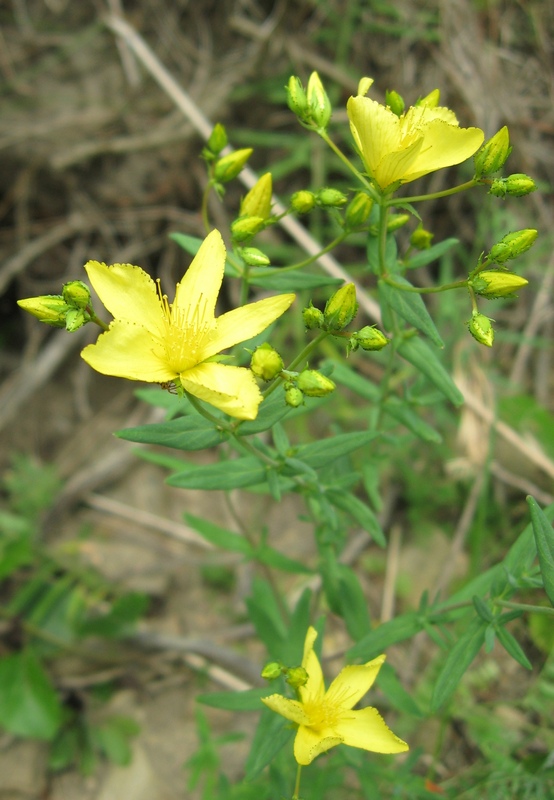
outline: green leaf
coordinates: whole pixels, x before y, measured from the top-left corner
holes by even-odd
[[[194,256],[196,255],[201,245],[203,240],[200,238],[177,232],[169,232],[169,237],[188,253]]]
[[[153,444],[188,451],[199,450],[216,446],[226,440],[227,436],[224,432],[215,427],[213,423],[197,414],[170,420],[170,421],[128,428],[117,431],[115,435],[122,439],[144,444]]]
[[[95,726],[90,729],[93,739],[98,747],[110,761],[121,766],[127,766],[132,761],[132,752],[129,740],[134,735],[138,734],[138,726],[131,720],[125,720],[128,722],[133,722],[134,727],[131,731],[126,725],[121,724],[124,719],[114,717],[101,726]]]
[[[370,632],[354,645],[348,652],[349,658],[367,661],[386,651],[392,645],[413,637],[424,628],[423,619],[418,612],[409,612],[384,623]]]
[[[545,591],[552,605],[554,606],[554,530],[551,524],[533,497],[528,496],[527,500],[530,510],[532,527],[538,555],[539,563]]]
[[[11,733],[24,737],[51,740],[57,732],[61,723],[62,711],[56,692],[33,651],[28,648],[20,652],[0,659],[0,725]]]
[[[139,619],[145,614],[149,604],[149,598],[144,594],[137,592],[129,592],[116,599],[109,612],[101,616],[86,619],[79,624],[78,631],[81,636],[100,636],[111,638],[120,637],[129,634],[130,630]]]
[[[252,590],[252,595],[246,599],[250,620],[255,627],[257,635],[265,645],[271,657],[276,660],[281,660],[287,633],[281,610],[278,605],[273,592],[268,584],[260,579],[255,579]]]
[[[289,721],[268,708],[264,708],[254,736],[250,753],[246,765],[246,780],[250,781],[257,777],[268,764],[272,762],[278,753],[289,740],[293,734],[293,730]]]
[[[391,665],[385,662],[381,668],[377,679],[379,688],[389,700],[394,708],[404,714],[412,716],[421,717],[425,716],[422,711],[413,698],[404,688]]]
[[[512,658],[526,669],[532,670],[533,666],[525,654],[520,645],[510,632],[504,627],[499,624],[496,628],[497,639]]]
[[[363,398],[372,402],[378,402],[380,398],[380,391],[379,387],[357,373],[349,367],[342,363],[330,360],[326,360],[323,365],[332,365],[333,374],[333,380],[348,388]]]
[[[281,386],[261,403],[256,420],[241,422],[238,428],[239,435],[248,435],[265,431],[270,429],[275,424],[284,418],[293,409],[285,403],[283,386]]]
[[[189,525],[201,535],[205,539],[219,548],[233,552],[237,552],[252,558],[253,549],[247,539],[243,536],[223,528],[202,518],[197,517],[189,513],[185,513],[185,519]]]
[[[196,700],[205,705],[231,711],[261,711],[264,707],[260,699],[276,692],[273,687],[261,687],[238,692],[225,691],[219,692],[213,692],[197,695]]]
[[[399,398],[390,396],[383,405],[386,412],[424,441],[435,443],[440,443],[442,439],[441,435],[433,428],[421,419],[412,409],[407,403]]]
[[[436,244],[425,250],[420,251],[412,255],[404,262],[404,266],[410,269],[414,269],[429,264],[445,255],[450,249],[459,243],[459,240],[455,238],[449,238]]]
[[[480,618],[473,618],[450,652],[436,682],[431,703],[431,709],[434,714],[451,697],[463,676],[481,648],[485,640],[485,635],[488,623]]]
[[[302,659],[305,639],[307,630],[310,624],[312,593],[310,589],[305,589],[297,603],[291,616],[289,628],[284,645],[283,653],[280,660],[290,665],[295,664],[300,664]],[[319,645],[322,638],[321,635]]]
[[[439,334],[420,294],[410,291],[404,291],[389,284],[382,280],[378,281],[379,294],[391,308],[395,310],[403,319],[429,337],[437,347],[444,348],[444,343]],[[415,288],[405,278],[399,275],[394,275],[394,283],[411,288]]]
[[[341,615],[344,620],[349,634],[354,641],[366,635],[370,628],[370,621],[367,600],[360,585],[357,575],[351,568],[344,564],[338,562],[337,566],[338,578],[338,592],[341,608]]]
[[[419,336],[414,336],[407,339],[399,345],[398,350],[400,355],[428,378],[453,404],[458,406],[463,404],[464,399],[462,394],[431,348]]]
[[[298,447],[296,457],[315,469],[329,466],[337,459],[367,445],[381,434],[371,431],[341,434]]]
[[[231,461],[220,462],[215,464],[199,466],[195,465],[193,469],[178,473],[171,476],[166,480],[168,484],[179,488],[213,490],[227,490],[252,486],[264,482],[267,476],[266,467],[262,465],[258,459],[252,456],[248,456]]]
[[[310,574],[314,571],[307,567],[301,562],[290,558],[271,547],[267,545],[263,546],[253,551],[252,557],[261,563],[283,571],[295,574]]]
[[[320,274],[306,273],[299,270],[283,271],[282,273],[274,268],[255,268],[250,271],[248,278],[249,284],[268,289],[287,292],[292,291],[298,291],[328,286],[338,286],[342,284],[344,280],[333,278],[324,274]]]
[[[384,548],[386,545],[386,538],[378,520],[371,508],[357,497],[350,492],[333,489],[326,492],[327,496],[332,504],[351,515],[361,527],[369,533],[375,542],[375,543]]]

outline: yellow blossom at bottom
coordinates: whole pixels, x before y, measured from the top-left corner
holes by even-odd
[[[220,233],[215,229],[205,239],[182,280],[177,285],[174,300],[171,304],[153,279],[139,267],[127,264],[108,265],[90,260],[85,267],[89,278],[100,299],[114,318],[107,332],[100,335],[96,343],[85,347],[81,355],[90,366],[102,374],[155,383],[178,382],[186,392],[239,419],[255,419],[262,396],[251,370],[217,362],[217,355],[222,351],[259,334],[280,316],[292,303],[295,294],[282,294],[260,300],[215,317],[215,308],[224,273],[226,251]]]
[[[368,707],[353,711],[354,705],[364,696],[374,682],[386,656],[382,655],[365,664],[345,667],[333,681],[326,692],[321,666],[313,648],[318,632],[310,626],[305,641],[302,665],[308,675],[308,682],[298,689],[299,701],[275,694],[261,699],[271,709],[298,725],[294,746],[294,757],[299,765],[308,765],[319,755],[337,745],[342,744],[378,753],[391,754],[403,752],[409,749],[408,745],[390,730],[376,709]]]

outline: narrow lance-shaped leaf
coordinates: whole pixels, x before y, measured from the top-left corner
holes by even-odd
[[[434,713],[451,697],[463,676],[476,656],[484,642],[488,623],[478,616],[472,620],[464,633],[458,640],[450,652],[436,682],[431,703],[431,709]]]
[[[539,562],[545,591],[552,605],[554,606],[554,530],[544,513],[534,499],[529,496],[527,500],[530,509],[533,532],[536,544]]]

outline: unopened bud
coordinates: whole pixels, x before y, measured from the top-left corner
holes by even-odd
[[[414,105],[418,107],[423,107],[433,109],[437,107],[440,101],[440,89],[435,89],[427,95],[419,99]]]
[[[324,321],[324,315],[322,311],[315,307],[313,305],[310,300],[310,305],[302,310],[302,315],[304,323],[307,330],[322,328]]]
[[[228,139],[225,127],[220,123],[216,123],[211,133],[207,143],[207,148],[213,155],[217,156],[224,148],[227,145]]]
[[[253,148],[244,148],[235,151],[223,157],[216,162],[214,169],[214,179],[220,183],[226,183],[237,177],[253,152]]]
[[[313,71],[309,78],[306,91],[307,97],[308,111],[314,123],[320,128],[326,129],[332,112],[332,107],[329,99],[317,72]]]
[[[517,197],[524,196],[533,192],[537,189],[537,185],[529,175],[516,173],[504,178],[494,179],[490,185],[489,194],[499,197],[504,197],[508,195]]]
[[[266,680],[271,681],[277,679],[283,672],[285,668],[281,663],[277,662],[268,662],[264,667],[261,673],[261,677]]]
[[[326,304],[324,312],[324,322],[327,329],[331,331],[341,331],[350,323],[357,313],[358,305],[356,299],[356,292],[354,284],[348,283],[337,290],[329,299]]]
[[[285,392],[284,396],[286,404],[293,408],[297,408],[304,403],[304,396],[301,390],[296,386],[291,384],[285,387]]]
[[[271,263],[269,257],[259,249],[252,247],[247,247],[239,249],[239,254],[247,266],[266,266]]]
[[[334,391],[336,387],[334,382],[316,370],[305,369],[298,377],[297,382],[297,388],[305,395],[309,397],[323,397]]]
[[[509,140],[509,132],[507,126],[503,126],[495,135],[485,142],[474,156],[475,174],[477,178],[490,175],[501,169],[510,154],[512,149]]]
[[[373,200],[366,194],[362,192],[356,194],[348,206],[345,213],[345,219],[349,228],[356,228],[363,224],[368,218],[371,212],[373,205]]]
[[[269,381],[273,379],[283,370],[284,366],[283,360],[279,353],[268,343],[264,343],[255,349],[252,355],[250,366],[251,371],[258,377],[265,381]]]
[[[232,222],[230,227],[232,239],[236,242],[241,242],[246,241],[251,238],[257,233],[265,227],[265,220],[259,217],[240,217]]]
[[[40,321],[53,327],[62,328],[66,328],[66,316],[70,308],[61,295],[47,295],[19,300],[17,302],[19,306],[32,315]]]
[[[62,288],[62,294],[63,298],[68,305],[78,309],[86,309],[90,304],[91,296],[89,287],[82,281],[76,280],[64,284]]]
[[[357,96],[365,96],[374,82],[374,79],[368,77],[364,77],[360,79],[357,89]]]
[[[287,95],[287,103],[290,109],[303,121],[305,121],[308,106],[306,93],[299,78],[296,76],[291,76],[285,88]]]
[[[289,668],[286,672],[286,676],[285,680],[291,687],[297,689],[301,687],[306,685],[309,676],[305,668],[301,666],[297,667]]]
[[[316,202],[319,207],[340,207],[346,204],[348,197],[342,192],[333,188],[325,188],[318,191],[316,197]]]
[[[480,343],[491,348],[494,340],[494,330],[492,326],[492,321],[484,315],[476,311],[475,310],[468,324],[468,328],[472,336]]]
[[[386,91],[385,100],[386,104],[395,115],[399,117],[403,114],[405,107],[405,102],[401,95],[392,89],[391,91]]]
[[[292,210],[297,213],[304,214],[312,210],[316,204],[316,196],[314,193],[307,190],[301,190],[296,192],[291,196],[290,203]]]
[[[409,214],[394,214],[388,217],[387,224],[387,232],[392,232],[404,226],[411,218]]]
[[[269,172],[261,176],[256,183],[243,199],[240,206],[240,215],[258,217],[267,220],[271,212],[272,184],[272,174]]]
[[[65,327],[68,332],[73,332],[77,330],[85,324],[90,321],[90,315],[84,310],[71,307],[66,314],[66,322]]]
[[[468,283],[476,293],[486,298],[492,299],[512,296],[514,293],[528,284],[527,280],[519,276],[509,272],[498,270],[484,270],[471,280]]]
[[[382,332],[371,326],[366,326],[360,330],[351,335],[349,343],[350,349],[354,351],[360,348],[366,351],[378,351],[385,347],[389,342]]]
[[[525,229],[513,232],[508,234],[492,247],[487,257],[495,263],[502,264],[520,255],[528,250],[534,243],[537,237],[537,230],[533,229]]]
[[[420,226],[411,234],[410,241],[412,246],[421,251],[430,248],[434,234]]]

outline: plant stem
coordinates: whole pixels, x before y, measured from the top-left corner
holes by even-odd
[[[293,371],[297,365],[298,365],[311,354],[311,353],[326,337],[330,335],[328,331],[321,331],[319,335],[311,342],[307,344],[299,354],[293,360],[287,368],[286,371]],[[273,382],[262,394],[265,399],[283,382],[284,378],[279,376]]]
[[[467,280],[462,280],[436,287],[426,287],[424,288],[412,286],[407,286],[396,282],[392,279],[388,277],[383,277],[382,280],[389,285],[402,291],[421,294],[440,293],[448,290],[467,287]]]
[[[325,130],[318,130],[317,132],[320,136],[339,158],[364,186],[368,193],[375,202],[380,202],[380,197],[373,185],[362,175],[334,142],[330,138]]]
[[[495,604],[504,607],[519,610],[528,613],[539,613],[549,615],[554,615],[554,609],[546,606],[540,606],[501,600],[494,600]]]
[[[294,791],[293,795],[292,800],[299,800],[299,796],[301,776],[302,767],[299,763],[297,770],[295,785]]]
[[[480,183],[480,181],[472,178],[471,180],[450,189],[424,195],[412,196],[411,197],[393,198],[385,201],[386,205],[393,206],[403,203],[410,203],[419,202],[432,199],[437,199],[455,194],[464,190],[472,188]]]

